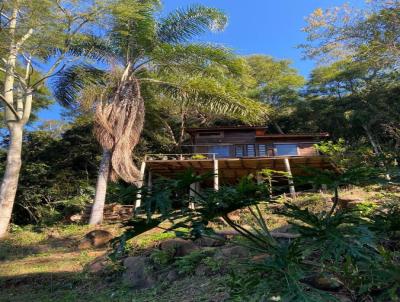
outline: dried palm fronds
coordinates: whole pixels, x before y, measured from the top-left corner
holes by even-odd
[[[111,161],[110,180],[115,181],[120,178],[129,183],[135,183],[139,177],[139,172],[132,159],[132,151],[137,144],[143,127],[145,110],[144,109],[144,101],[141,95],[139,82],[136,78],[132,77],[127,78],[123,77],[114,94],[113,93],[108,102],[100,104],[96,108],[94,132],[97,139],[103,148],[111,151]]]

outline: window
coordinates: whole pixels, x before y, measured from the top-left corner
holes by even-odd
[[[258,155],[261,156],[267,156],[266,147],[267,146],[263,144],[259,144],[258,147]]]
[[[294,156],[298,155],[297,144],[277,144],[275,145],[276,151],[276,155],[279,156],[283,156],[287,155],[290,156]]]
[[[248,146],[247,144],[247,156],[250,157],[255,157],[255,146],[253,144],[249,144]]]
[[[226,158],[230,157],[229,146],[221,145],[210,146],[209,151],[211,153],[215,153],[217,158]]]
[[[235,156],[238,157],[242,157],[244,156],[243,147],[242,145],[236,145],[235,148]]]

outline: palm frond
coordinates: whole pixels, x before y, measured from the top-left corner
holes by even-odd
[[[53,87],[54,95],[58,103],[66,107],[75,107],[78,101],[78,97],[84,88],[90,85],[104,85],[104,79],[106,72],[91,65],[83,64],[80,64],[71,66],[57,74],[52,80],[51,85]]]
[[[85,35],[74,39],[69,47],[68,54],[72,56],[79,57],[84,57],[88,59],[94,60],[98,62],[107,62],[116,55],[116,51],[114,46],[106,39],[102,38],[92,35]]]
[[[172,44],[186,42],[195,36],[210,30],[216,31],[224,29],[227,22],[227,17],[220,10],[199,5],[194,5],[184,9],[178,9],[171,13],[166,17],[161,19],[158,24],[157,32],[157,36],[160,42],[165,43],[170,43]]]
[[[167,95],[177,102],[179,102],[187,107],[195,108],[200,111],[237,118],[249,124],[256,124],[264,121],[270,113],[270,107],[245,97],[234,89],[221,85],[217,80],[211,78],[199,77],[195,78],[193,77],[189,79],[181,79],[181,81],[167,81],[151,79],[142,79],[157,85],[163,94]]]
[[[207,44],[199,44],[176,45],[166,44],[159,45],[152,53],[155,68],[166,71],[177,67],[182,71],[188,72],[195,71],[206,71],[206,68],[210,67],[211,65],[220,67],[229,73],[230,76],[234,76],[242,74],[247,67],[247,65],[243,58],[240,57],[235,54],[228,48]]]

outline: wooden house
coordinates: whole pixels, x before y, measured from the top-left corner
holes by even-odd
[[[266,168],[281,171],[285,171],[292,175],[302,174],[305,165],[316,168],[330,168],[331,166],[328,160],[316,150],[315,144],[328,137],[328,133],[286,134],[269,134],[266,127],[237,126],[233,127],[192,128],[185,130],[190,136],[190,144],[183,147],[185,152],[178,154],[147,154],[142,162],[141,169],[141,184],[147,179],[150,185],[153,176],[157,175],[167,177],[171,177],[187,169],[191,169],[196,173],[213,172],[214,176],[213,187],[217,190],[220,184],[236,183],[241,177],[251,174],[256,175],[258,171]],[[294,187],[290,186],[293,194]]]

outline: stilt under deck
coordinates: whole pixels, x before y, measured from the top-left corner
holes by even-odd
[[[243,158],[199,159],[174,159],[155,159],[148,155],[145,160],[146,164],[146,170],[151,171],[152,175],[157,175],[170,178],[186,170],[190,169],[199,174],[217,171],[214,181],[214,186],[217,190],[219,184],[234,183],[239,179],[250,174],[252,174],[263,169],[270,169],[289,172],[294,176],[300,175],[304,174],[304,168],[309,167],[323,169],[333,169],[326,156],[287,156]]]
[[[214,154],[206,154],[205,159],[195,159],[191,158],[194,154],[162,155],[147,155],[141,165],[140,174],[140,178],[138,182],[138,188],[142,187],[146,177],[148,187],[151,187],[152,178],[159,176],[169,178],[173,178],[178,174],[190,169],[198,174],[213,173],[213,189],[218,190],[220,184],[233,184],[238,182],[241,178],[252,174],[256,177],[258,172],[264,169],[269,169],[288,172],[288,182],[291,195],[295,198],[295,190],[292,177],[305,174],[305,168],[310,167],[320,169],[333,169],[332,165],[325,156],[318,155],[310,156],[285,156],[263,157],[241,158],[216,158]],[[135,209],[141,206],[141,196],[139,192],[136,198]],[[198,184],[193,184],[197,188]],[[262,181],[258,178],[257,181]]]

